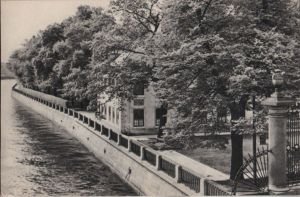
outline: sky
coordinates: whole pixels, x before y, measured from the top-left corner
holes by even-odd
[[[30,39],[33,35],[37,34],[39,30],[45,29],[48,25],[61,22],[66,18],[75,14],[78,6],[81,5],[89,5],[91,6],[107,8],[110,0],[1,0],[1,62],[6,62],[13,51],[21,47],[26,39]]]

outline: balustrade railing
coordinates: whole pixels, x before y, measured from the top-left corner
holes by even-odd
[[[130,148],[133,153],[138,156],[142,155],[141,154],[141,146],[137,144],[132,141],[130,142],[131,144],[130,143],[131,147],[132,148]]]
[[[184,184],[184,185],[197,192],[200,192],[200,181],[201,179],[197,176],[190,172],[182,168],[180,168],[179,171],[179,182]]]
[[[143,148],[137,142],[133,141],[129,141],[126,137],[111,130],[93,120],[89,119],[85,116],[73,110],[70,110],[59,105],[25,94],[18,90],[14,89],[14,91],[18,92],[32,99],[40,102],[52,108],[65,113],[71,116],[73,116],[91,127],[95,128],[96,131],[100,131],[102,135],[109,136],[109,139],[116,142],[121,146],[128,148],[130,142],[130,151],[136,155],[140,157],[141,155],[141,151],[143,151],[143,159],[153,166],[158,166],[158,169],[162,171],[171,177],[175,178],[181,183],[198,193],[203,189],[203,194],[206,195],[223,196],[232,194],[228,190],[220,185],[212,181],[204,180],[204,188],[200,188],[201,186],[201,178],[196,175],[187,169],[182,167],[176,168],[176,164],[165,158],[160,156],[157,156],[155,152],[152,151],[147,148]],[[290,128],[294,129],[295,127],[289,125],[289,130]],[[178,170],[177,173],[178,173],[176,177],[176,170]]]
[[[79,120],[82,121],[83,121],[83,115],[81,114],[79,114]]]
[[[156,166],[156,154],[150,151],[145,148],[144,150],[143,148],[144,154],[144,160],[145,160],[149,163],[154,166]]]
[[[205,180],[204,183],[204,195],[215,196],[226,196],[231,195],[231,193],[225,190],[227,189],[224,188],[220,188],[222,187],[217,184],[211,181],[207,180]]]
[[[95,130],[101,132],[101,125],[96,122],[95,123]]]
[[[126,148],[128,148],[128,139],[124,137],[121,135],[120,136],[120,145]]]
[[[106,127],[102,125],[102,133],[100,134],[107,136],[109,135],[109,131]]]
[[[89,126],[94,128],[94,126],[95,122],[93,120],[89,119]]]
[[[88,124],[88,118],[86,116],[82,116],[84,117],[83,123]]]
[[[117,144],[118,140],[118,134],[116,133],[111,130],[110,131],[110,139],[116,142]]]
[[[160,161],[160,170],[164,172],[170,176],[174,178],[175,178],[175,164],[172,163],[168,161],[163,158],[161,158]]]

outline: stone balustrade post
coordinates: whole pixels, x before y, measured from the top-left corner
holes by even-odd
[[[145,147],[141,146],[141,155],[140,156],[141,160],[144,160],[145,158],[144,153]]]
[[[111,139],[111,129],[108,129],[108,139]]]
[[[121,134],[118,134],[118,141],[117,145],[120,145],[121,143]]]
[[[179,182],[180,184],[181,179],[180,172],[181,174],[182,166],[178,165],[176,165],[175,168],[175,178],[178,184]]]
[[[132,140],[128,139],[128,151],[131,152],[131,141]]]
[[[268,182],[270,191],[275,194],[279,194],[288,190],[287,186],[286,163],[286,148],[287,118],[289,106],[295,103],[291,98],[287,98],[278,91],[278,87],[283,84],[283,77],[279,74],[275,74],[272,78],[272,82],[276,88],[274,93],[271,96],[271,97],[262,102],[263,105],[268,107],[268,119],[269,129],[268,133],[269,139],[269,147],[268,145],[270,151],[268,155],[269,162],[268,163]]]
[[[161,155],[158,155],[157,153],[156,158],[156,162],[157,160],[156,165],[156,169],[159,170],[160,170],[161,162]]]
[[[205,180],[206,179],[202,178],[200,180],[200,191],[199,195],[202,196],[206,195],[205,192]]]

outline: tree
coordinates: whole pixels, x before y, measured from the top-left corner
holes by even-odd
[[[246,104],[251,94],[261,97],[269,96],[272,91],[271,80],[271,74],[276,69],[284,70],[289,77],[287,85],[299,92],[299,67],[294,65],[295,61],[299,66],[299,58],[295,56],[299,49],[299,42],[297,38],[299,34],[299,16],[289,9],[286,1],[274,1],[265,11],[262,5],[254,1],[243,2],[239,1],[186,1],[178,0],[166,2],[161,25],[161,33],[155,35],[151,41],[153,46],[157,46],[155,50],[156,60],[155,74],[158,79],[156,86],[157,95],[161,98],[167,100],[171,108],[175,108],[179,113],[180,118],[177,127],[178,132],[194,131],[201,129],[202,125],[197,123],[203,109],[211,110],[216,107],[226,106],[230,110],[232,122],[231,129],[232,148],[231,179],[235,178],[237,171],[242,164],[242,135],[245,131],[238,125],[244,120]],[[270,16],[278,14],[274,21]],[[279,20],[280,16],[284,18]]]

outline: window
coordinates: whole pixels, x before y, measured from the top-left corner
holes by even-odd
[[[134,109],[133,111],[134,127],[143,127],[144,125],[144,110],[142,109]]]
[[[133,90],[133,94],[136,95],[144,95],[144,84],[142,83],[140,84],[138,84],[134,86]]]
[[[158,126],[160,126],[160,122],[161,114],[162,114],[162,126],[164,126],[167,121],[167,109],[163,108],[157,108],[156,111],[155,125]],[[162,113],[161,112],[162,109]]]

